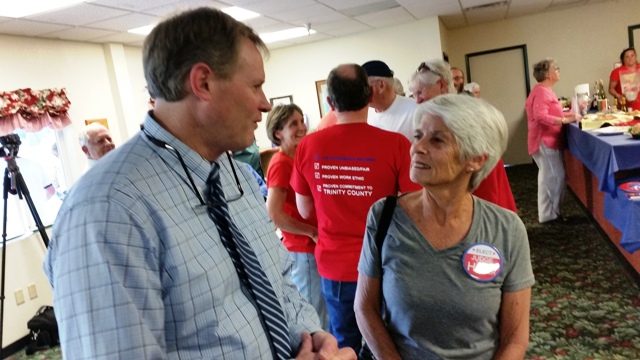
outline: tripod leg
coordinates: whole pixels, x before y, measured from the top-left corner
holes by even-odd
[[[0,282],[0,359],[4,359],[3,352],[3,343],[2,339],[3,337],[4,311],[5,289],[6,267],[6,255],[7,249],[6,244],[7,232],[6,234],[7,224],[7,210],[8,196],[10,185],[9,172],[8,168],[5,168],[3,186],[3,220],[2,243],[2,272]]]
[[[19,193],[23,194],[33,218],[36,224],[38,230],[47,249],[49,245],[49,240],[47,235],[43,224],[32,199],[29,190],[19,169],[15,169],[17,170],[12,174],[16,177],[15,182]]]

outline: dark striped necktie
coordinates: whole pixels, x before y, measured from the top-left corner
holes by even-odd
[[[241,281],[249,290],[258,307],[258,312],[261,316],[263,325],[271,341],[275,359],[290,359],[292,351],[290,346],[288,326],[284,316],[283,310],[271,285],[253,250],[241,232],[231,219],[220,181],[220,165],[214,162],[208,178],[205,193],[208,204],[207,208],[209,216],[216,225],[222,242],[231,258]]]

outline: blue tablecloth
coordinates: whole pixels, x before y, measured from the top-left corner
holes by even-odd
[[[617,198],[613,198],[610,194],[605,194],[604,207],[604,217],[623,234],[619,245],[630,253],[640,250],[640,201],[633,201],[629,200],[623,191],[617,188]],[[640,180],[639,176],[617,181],[617,185],[629,181],[636,180]]]
[[[601,135],[580,129],[575,122],[566,127],[567,133],[567,143],[568,151],[584,164],[595,176],[600,181],[599,190],[615,197],[617,197],[614,173],[621,170],[640,169],[640,140],[636,140],[627,135]]]

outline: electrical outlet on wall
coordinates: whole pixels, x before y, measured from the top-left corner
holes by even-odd
[[[16,289],[14,293],[16,302],[17,305],[21,305],[25,303],[25,301],[24,294],[22,289],[18,289],[17,291]]]
[[[38,297],[36,286],[35,284],[32,284],[28,285],[28,291],[30,299],[34,299]]]

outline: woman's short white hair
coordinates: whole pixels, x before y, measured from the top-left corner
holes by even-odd
[[[419,105],[413,114],[414,128],[418,128],[421,122],[426,115],[438,116],[452,133],[459,148],[460,160],[465,161],[477,156],[487,154],[487,160],[482,168],[472,174],[469,186],[470,191],[475,190],[483,179],[493,170],[506,148],[508,137],[508,131],[505,119],[501,112],[485,100],[466,95],[450,94],[444,94],[436,97]]]
[[[466,91],[472,92],[477,89],[480,90],[480,85],[474,82],[470,82],[470,83],[465,84],[463,89]]]
[[[443,78],[447,84],[448,92],[453,94],[457,92],[454,86],[451,72],[451,68],[449,64],[443,60],[439,59],[435,59],[421,63],[417,71],[413,73],[409,81],[410,87],[414,87],[415,85],[430,86],[432,85],[441,78]]]

